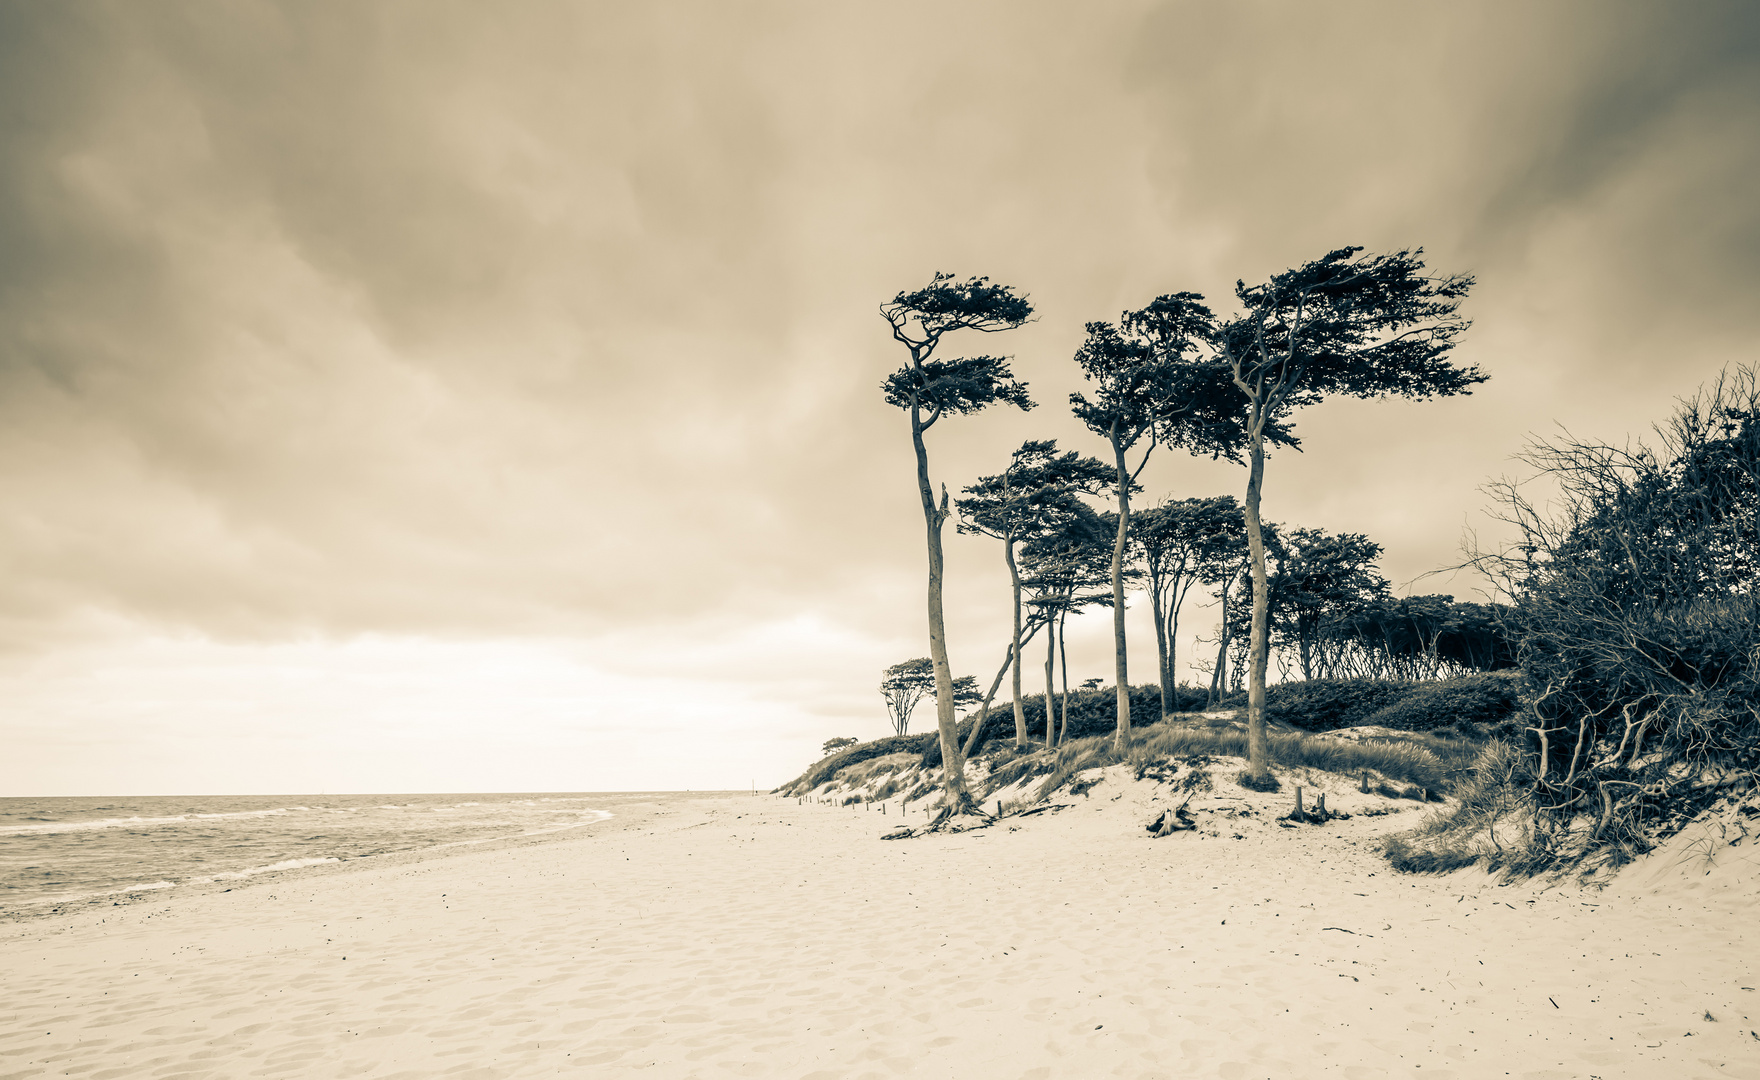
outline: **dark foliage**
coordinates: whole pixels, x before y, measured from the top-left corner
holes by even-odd
[[[901,408],[909,408],[914,403],[932,415],[925,428],[943,413],[965,415],[1000,402],[1026,410],[1033,407],[1026,385],[1013,376],[1006,357],[979,356],[948,361],[926,360],[920,366],[902,368],[888,377],[881,387],[888,403]]]
[[[1283,532],[1280,557],[1267,585],[1273,647],[1282,647],[1295,653],[1302,679],[1313,680],[1316,638],[1327,621],[1352,616],[1387,598],[1389,587],[1374,565],[1383,548],[1360,534],[1329,534],[1320,529],[1296,528]]]
[[[1329,677],[1364,677],[1419,680],[1512,668],[1517,664],[1515,644],[1506,630],[1512,610],[1507,605],[1455,602],[1452,596],[1440,594],[1380,600],[1353,612],[1335,613],[1322,624],[1317,639],[1317,665]]]
[[[1378,726],[1410,731],[1427,731],[1451,727],[1464,730],[1470,725],[1500,725],[1510,722],[1523,706],[1525,679],[1519,670],[1471,675],[1433,683],[1418,684],[1397,701],[1374,712],[1360,722],[1361,726]]]
[[[1236,283],[1243,314],[1219,330],[1219,347],[1244,382],[1264,388],[1264,404],[1274,416],[1336,394],[1365,398],[1395,395],[1417,399],[1462,394],[1487,377],[1476,368],[1456,368],[1447,361],[1453,346],[1468,325],[1456,312],[1474,282],[1470,276],[1427,277],[1421,250],[1363,257],[1361,247],[1345,247],[1251,287]]]
[[[1194,293],[1160,298],[1141,312],[1125,312],[1118,326],[1102,321],[1086,323],[1087,338],[1074,357],[1093,386],[1093,401],[1080,392],[1069,396],[1073,412],[1090,430],[1113,441],[1116,451],[1130,449],[1142,436],[1151,435],[1163,444],[1183,447],[1194,453],[1237,461],[1244,437],[1244,403],[1233,387],[1230,369],[1216,358],[1199,355],[1199,346],[1208,342],[1212,332],[1210,313]]]
[[[1360,725],[1372,714],[1403,699],[1415,688],[1412,683],[1361,679],[1341,680],[1318,680],[1273,685],[1266,688],[1266,713],[1268,722],[1285,724],[1306,731],[1326,731]],[[1246,708],[1247,694],[1239,693],[1224,700],[1224,708]]]
[[[1750,788],[1760,776],[1760,408],[1760,371],[1744,367],[1726,374],[1657,429],[1657,446],[1584,443],[1567,437],[1533,446],[1523,457],[1551,489],[1544,504],[1529,499],[1525,481],[1507,480],[1494,488],[1519,539],[1502,550],[1476,553],[1475,564],[1501,583],[1515,606],[1508,620],[1534,700],[1518,717],[1499,726],[1517,739],[1489,743],[1458,811],[1410,834],[1411,850],[1389,846],[1396,863],[1421,868],[1469,858],[1518,874],[1627,862],[1700,812],[1720,792]]]
[[[1516,601],[1512,620],[1518,632],[1521,664],[1538,691],[1531,721],[1537,734],[1539,806],[1554,812],[1601,803],[1597,835],[1638,837],[1643,822],[1655,820],[1705,776],[1760,772],[1760,595],[1755,590],[1760,548],[1760,377],[1750,368],[1727,374],[1713,390],[1688,403],[1661,429],[1658,448],[1558,442],[1535,445],[1524,458],[1560,485],[1562,514],[1542,514],[1512,482],[1500,487],[1508,518],[1523,531],[1516,550],[1481,557],[1481,565],[1502,572]]]

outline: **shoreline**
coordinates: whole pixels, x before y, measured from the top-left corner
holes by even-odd
[[[1304,829],[1146,835],[1140,790],[1108,781],[1063,809],[964,833],[880,841],[897,816],[763,795],[707,798],[528,841],[298,873],[250,887],[0,926],[0,963],[10,974],[0,1055],[9,1078],[111,1069],[184,1076],[529,1076],[587,1069],[582,1075],[856,1077],[974,1075],[1033,1078],[1106,1076],[1603,1077],[1655,1075],[1760,1077],[1760,1007],[1750,906],[1675,904],[1669,895],[1490,881],[1482,872],[1430,877],[1394,873],[1375,850],[1375,838],[1411,821],[1364,817]]]
[[[424,846],[352,856],[316,856],[242,871],[222,872],[203,878],[170,883],[154,887],[139,885],[41,900],[16,908],[0,908],[0,926],[53,918],[91,909],[102,910],[216,892],[229,892],[261,884],[292,880],[311,873],[338,873],[388,861],[417,861],[445,857],[449,849],[545,842],[540,838],[600,826],[620,815],[612,810],[596,810],[602,817],[514,834],[428,844]],[[644,801],[619,805],[626,813],[629,806],[640,807],[672,799],[717,798],[727,794],[721,792],[641,792],[584,793]]]

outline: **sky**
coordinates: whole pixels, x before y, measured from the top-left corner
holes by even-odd
[[[928,435],[932,478],[958,492],[1031,437],[1101,456],[1106,446],[1069,415],[1083,324],[1185,289],[1229,312],[1233,289],[1348,244],[1378,252],[1420,247],[1434,272],[1476,276],[1457,359],[1490,376],[1472,395],[1436,401],[1327,401],[1297,417],[1304,452],[1272,455],[1264,495],[1268,520],[1369,535],[1396,590],[1482,598],[1460,564],[1463,534],[1496,537],[1486,483],[1519,472],[1524,443],[1558,433],[1624,442],[1731,363],[1754,362],[1760,325],[1760,8],[1737,2],[985,3],[114,3],[0,1],[0,753],[0,796],[768,788],[800,772],[827,738],[890,733],[877,682],[886,665],[926,653],[925,559],[907,421],[878,387],[905,359],[876,308],[939,271],[989,277],[1030,295],[1037,320],[1011,333],[947,339],[945,352],[1007,352],[1038,406],[945,420]],[[988,682],[1007,646],[1009,592],[1000,544],[947,530],[952,666]],[[1158,450],[1142,500],[1244,492],[1245,469]],[[1112,678],[1109,613],[1071,621],[1071,679]],[[1154,634],[1141,602],[1130,608],[1132,681],[1153,681]],[[1194,604],[1181,625],[1184,658],[1215,617]]]

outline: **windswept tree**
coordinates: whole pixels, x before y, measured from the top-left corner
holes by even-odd
[[[1020,655],[1023,643],[1022,578],[1016,554],[1017,543],[1051,533],[1074,515],[1079,496],[1099,494],[1112,477],[1113,470],[1097,459],[1069,451],[1059,454],[1055,440],[1028,441],[1012,453],[1009,465],[1000,474],[983,477],[963,490],[965,496],[954,503],[961,517],[959,532],[986,535],[1001,540],[1011,583],[1013,619],[1011,655],[1013,708],[1017,746],[1025,746],[1027,736],[1023,703]]]
[[[886,703],[896,735],[907,735],[910,715],[925,696],[936,695],[936,683],[932,661],[928,658],[916,658],[893,665],[885,670],[879,689]],[[976,704],[980,699],[976,689],[976,677],[968,675],[952,680],[950,692],[951,701],[956,708]]]
[[[1284,555],[1270,581],[1270,606],[1274,627],[1282,644],[1295,652],[1302,680],[1314,680],[1314,651],[1322,629],[1329,621],[1359,614],[1390,597],[1388,583],[1375,567],[1383,548],[1362,535],[1349,533],[1331,534],[1318,529],[1302,528],[1289,530],[1284,537]]]
[[[1509,627],[1515,610],[1506,605],[1456,601],[1445,593],[1384,599],[1365,608],[1325,620],[1316,641],[1315,676],[1321,678],[1363,678],[1432,680],[1516,666],[1516,657]]]
[[[915,458],[917,486],[925,522],[928,563],[927,608],[930,650],[937,693],[937,718],[942,754],[946,813],[966,813],[974,808],[964,780],[964,759],[956,736],[953,685],[945,637],[942,528],[950,511],[944,485],[938,502],[930,479],[924,434],[945,415],[967,415],[998,403],[1031,409],[1026,384],[1014,378],[1006,358],[991,355],[939,360],[934,355],[945,335],[962,330],[990,333],[1017,328],[1030,319],[1033,309],[1025,296],[980,276],[957,282],[952,275],[937,272],[923,289],[900,293],[879,308],[895,340],[907,348],[910,360],[882,383],[885,400],[908,414]]]
[[[955,709],[963,709],[980,702],[981,697],[977,690],[976,677],[971,675],[967,675],[954,678],[952,686],[952,698]]]
[[[1218,578],[1226,568],[1236,564],[1245,550],[1244,521],[1239,504],[1231,495],[1202,498],[1169,499],[1134,516],[1130,532],[1133,553],[1143,568],[1156,627],[1162,714],[1169,714],[1175,703],[1178,619],[1181,607],[1192,586]]]
[[[898,663],[885,669],[879,690],[885,702],[896,735],[902,736],[907,734],[911,714],[924,697],[932,694],[936,690],[933,665],[929,658],[917,658]]]
[[[1073,412],[1090,430],[1106,438],[1113,452],[1118,520],[1111,563],[1117,704],[1116,747],[1123,752],[1131,727],[1125,622],[1124,583],[1131,491],[1157,445],[1180,446],[1192,452],[1237,460],[1243,434],[1241,403],[1230,387],[1230,371],[1204,350],[1216,334],[1212,314],[1195,292],[1160,296],[1143,310],[1123,313],[1118,325],[1097,321],[1086,324],[1087,337],[1075,357],[1092,386],[1093,400],[1080,393],[1070,395]],[[1129,456],[1140,453],[1133,466]]]
[[[1053,530],[1022,545],[1022,559],[1028,572],[1023,584],[1031,591],[1030,607],[1047,626],[1048,636],[1045,666],[1047,724],[1044,743],[1049,747],[1061,740],[1053,733],[1056,714],[1055,663],[1062,656],[1064,722],[1067,729],[1068,693],[1067,653],[1064,647],[1064,628],[1070,614],[1090,605],[1111,603],[1110,578],[1112,540],[1115,530],[1109,515],[1100,514],[1083,504],[1076,504],[1074,513]]]
[[[1469,323],[1456,313],[1474,281],[1470,276],[1427,276],[1420,250],[1365,257],[1362,247],[1345,247],[1250,287],[1237,281],[1236,294],[1243,310],[1216,335],[1217,346],[1245,403],[1249,476],[1244,508],[1252,560],[1253,594],[1248,686],[1249,776],[1260,785],[1267,782],[1268,752],[1264,713],[1266,668],[1269,646],[1268,587],[1260,511],[1266,439],[1294,410],[1337,395],[1364,398],[1395,396],[1417,399],[1461,394],[1488,378],[1475,367],[1455,367],[1447,358]]]

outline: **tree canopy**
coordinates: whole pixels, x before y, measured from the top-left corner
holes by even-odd
[[[1179,611],[1189,590],[1198,583],[1214,584],[1243,562],[1247,548],[1241,507],[1231,495],[1168,500],[1134,515],[1130,530],[1133,553],[1145,573],[1156,629],[1163,714],[1174,709]]]
[[[1361,247],[1344,247],[1250,287],[1238,280],[1235,291],[1242,310],[1219,329],[1215,345],[1245,403],[1249,474],[1244,508],[1253,563],[1253,593],[1248,666],[1248,743],[1252,783],[1268,783],[1264,705],[1266,668],[1270,649],[1269,592],[1260,510],[1265,448],[1294,410],[1336,395],[1368,398],[1394,395],[1417,399],[1464,394],[1487,377],[1475,367],[1455,367],[1447,358],[1468,324],[1457,312],[1473,283],[1471,276],[1427,276],[1420,250],[1365,256]]]

